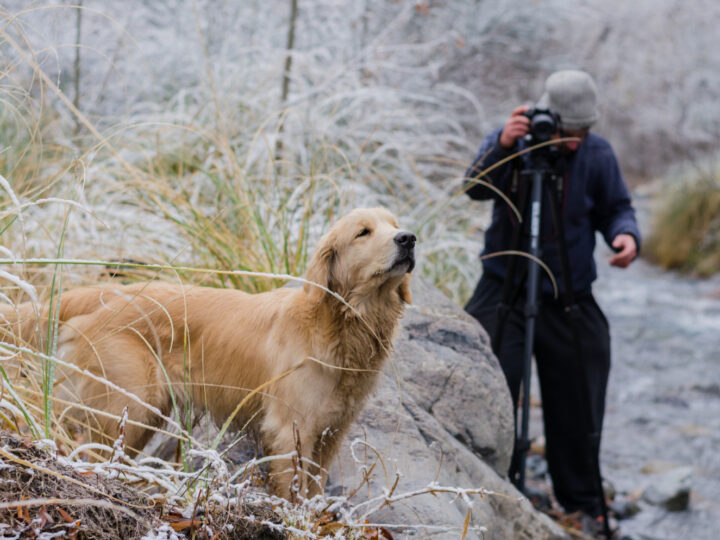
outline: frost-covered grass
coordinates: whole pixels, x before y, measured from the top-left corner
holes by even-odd
[[[452,42],[451,38],[399,44],[393,30],[412,24],[417,14],[410,5],[390,9],[385,27],[365,29],[366,49],[339,50],[342,27],[326,26],[319,11],[316,27],[301,9],[299,41],[305,45],[291,50],[290,93],[280,96],[283,61],[289,53],[272,38],[266,46],[226,52],[211,46],[216,38],[203,11],[196,22],[186,9],[176,14],[191,34],[184,43],[186,84],[150,94],[161,101],[145,101],[132,87],[124,114],[102,115],[97,100],[83,106],[89,97],[103,91],[117,95],[108,77],[124,69],[119,78],[145,88],[148,74],[118,53],[100,70],[94,49],[82,47],[84,92],[74,101],[68,51],[31,22],[46,23],[65,39],[72,38],[72,24],[59,25],[58,18],[75,16],[75,9],[39,6],[15,14],[0,36],[9,63],[4,74],[6,108],[1,129],[14,133],[0,154],[5,175],[22,198],[61,197],[83,205],[87,211],[75,211],[65,228],[65,252],[69,257],[137,260],[218,268],[301,274],[313,240],[339,215],[353,207],[380,204],[390,207],[419,238],[419,271],[460,302],[468,296],[478,272],[478,233],[486,216],[459,194],[460,177],[475,146],[466,139],[455,109],[459,100],[481,109],[473,97],[459,87],[432,82],[437,66],[423,63]],[[56,246],[68,206],[43,204],[26,209],[26,219],[42,231],[12,237],[26,243],[20,247],[4,238],[7,247],[25,257],[46,257]],[[113,32],[122,21],[92,5],[82,19],[98,31]],[[278,283],[208,278],[211,282],[260,290]],[[321,28],[328,38],[323,47],[307,37]],[[126,29],[118,35],[131,44],[145,39]],[[264,10],[254,7],[236,15],[266,17]],[[363,11],[354,9],[350,15],[362,21]],[[118,110],[117,103],[105,106],[108,111]]]
[[[400,6],[376,32],[366,29],[367,43],[349,56],[329,39],[286,51],[282,46],[248,47],[226,57],[198,44],[187,51],[187,82],[135,93],[122,108],[111,72],[132,69],[118,56],[92,55],[93,49],[80,47],[85,59],[84,95],[72,97],[72,63],[64,56],[72,47],[32,17],[77,17],[72,7],[34,5],[14,14],[0,7],[0,274],[0,301],[10,305],[31,301],[37,308],[69,287],[101,281],[164,279],[261,292],[286,282],[279,275],[302,276],[310,249],[332,221],[355,206],[386,205],[398,215],[402,225],[419,236],[417,271],[458,301],[466,298],[479,270],[477,236],[485,215],[460,197],[460,177],[471,148],[453,108],[459,96],[475,105],[474,98],[453,85],[434,85],[432,92],[419,90],[438,67],[424,61],[443,47],[444,40],[406,44],[387,37],[414,17],[413,7]],[[130,459],[119,441],[113,448],[89,444],[81,433],[92,426],[71,426],[62,411],[79,405],[63,402],[54,393],[56,368],[64,364],[56,352],[57,324],[51,308],[48,333],[29,344],[6,334],[0,347],[0,424],[6,429],[49,443],[61,462],[81,473],[127,482],[192,522],[198,508],[238,508],[245,503],[269,504],[281,517],[280,528],[292,536],[313,538],[326,531],[337,537],[362,536],[379,508],[414,496],[447,494],[468,504],[486,492],[431,485],[405,491],[399,481],[360,503],[346,496],[284,502],[264,494],[258,472],[264,463],[251,461],[239,469],[230,469],[222,450],[243,434],[195,433],[183,411],[173,409],[157,433],[166,440],[176,440],[181,453],[179,462],[142,454]],[[93,28],[108,32],[119,25],[117,18],[87,5],[82,12]],[[196,13],[198,41],[212,44],[212,21]],[[289,53],[293,59],[288,96],[280,96],[282,66]],[[123,81],[143,86],[147,81],[128,70]],[[118,34],[130,44],[135,38],[127,27]],[[257,5],[244,15],[268,16]],[[117,101],[105,103],[105,91]],[[362,21],[362,10],[352,15]]]
[[[353,454],[358,468],[364,471],[361,485],[351,486],[340,496],[321,495],[308,499],[297,495],[291,502],[266,494],[261,468],[271,460],[291,457],[306,461],[297,450],[290,456],[268,456],[250,459],[236,467],[229,463],[225,454],[246,436],[241,432],[228,435],[222,442],[217,431],[185,430],[177,411],[166,417],[156,410],[167,421],[162,428],[149,427],[166,439],[174,440],[184,449],[181,463],[140,452],[135,458],[126,454],[123,442],[124,427],[131,421],[125,412],[118,420],[120,435],[112,446],[85,442],[76,433],[92,426],[73,425],[70,432],[61,417],[68,407],[80,406],[57,399],[44,384],[42,359],[66,368],[78,369],[59,358],[8,343],[0,343],[3,381],[0,414],[4,429],[11,429],[19,436],[30,435],[38,441],[33,446],[17,441],[0,446],[0,477],[4,502],[0,507],[0,516],[27,508],[25,522],[42,518],[47,509],[64,508],[85,522],[94,518],[83,509],[118,511],[135,520],[132,527],[146,527],[151,538],[172,526],[178,539],[203,529],[207,536],[253,538],[253,528],[244,537],[230,534],[233,528],[266,527],[293,538],[361,538],[378,528],[406,531],[465,534],[469,529],[480,533],[482,526],[470,526],[470,513],[475,501],[487,496],[508,497],[480,488],[462,488],[434,483],[406,489],[399,473],[384,489],[362,497],[364,484],[372,477],[375,465]],[[413,523],[376,523],[373,518],[381,509],[417,497],[430,495],[464,503],[469,509],[465,526],[429,526]],[[52,483],[39,479],[40,487],[27,486],[15,492],[4,478],[32,477],[51,474]],[[108,483],[116,480],[134,489],[138,496],[121,495]],[[48,395],[55,405],[48,412],[41,403]],[[369,446],[366,442],[358,440],[351,445]],[[52,521],[43,519],[39,530]],[[161,510],[147,514],[153,505]],[[138,507],[144,510],[142,518],[137,515]],[[102,411],[88,409],[95,414],[107,414]],[[110,389],[120,390],[105,380]],[[128,399],[138,399],[128,393]]]

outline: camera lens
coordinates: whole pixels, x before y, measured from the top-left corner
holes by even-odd
[[[531,126],[531,131],[534,137],[537,142],[547,142],[557,129],[554,118],[551,114],[544,112],[538,112],[532,117]]]

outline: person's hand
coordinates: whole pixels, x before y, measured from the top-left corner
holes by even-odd
[[[515,144],[518,138],[523,137],[529,132],[530,124],[530,119],[522,115],[531,108],[527,106],[519,106],[513,110],[503,129],[499,140],[500,146],[507,150],[512,148]]]
[[[616,266],[622,268],[627,268],[637,255],[637,247],[635,239],[631,234],[618,234],[613,240],[612,247],[618,251],[611,257],[609,261],[612,266]]]

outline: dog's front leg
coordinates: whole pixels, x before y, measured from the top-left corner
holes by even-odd
[[[313,484],[314,480],[309,475],[308,466],[306,458],[313,447],[313,440],[309,431],[296,422],[284,426],[274,434],[272,443],[268,446],[266,451],[269,455],[276,456],[271,462],[269,471],[271,488],[275,495],[282,497],[292,502],[297,501],[298,497],[305,498],[308,494],[308,486]]]
[[[313,462],[318,465],[310,467],[310,473],[314,477],[318,480],[309,486],[309,495],[312,496],[323,492],[328,478],[328,470],[339,451],[342,442],[346,434],[347,428],[326,427],[318,438],[313,451]]]

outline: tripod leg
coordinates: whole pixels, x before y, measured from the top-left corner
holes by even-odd
[[[525,327],[522,363],[523,372],[522,381],[523,392],[521,418],[520,424],[516,421],[516,441],[515,450],[518,456],[516,485],[521,492],[525,490],[525,465],[529,444],[529,430],[530,380],[536,318],[538,309],[539,281],[540,266],[533,260],[529,260],[528,264],[524,315],[525,319]],[[530,207],[530,231],[529,254],[536,259],[540,259],[540,234],[542,210],[542,191],[544,180],[544,173],[539,170],[533,170],[532,175]],[[517,432],[519,426],[519,435]]]
[[[518,257],[510,256],[506,265],[506,271],[503,282],[501,300],[497,303],[498,321],[490,335],[493,351],[501,351],[506,322],[518,299],[524,290],[527,276],[527,268],[520,280],[516,280],[518,266],[527,262],[519,261]],[[530,185],[529,178],[525,178],[520,184],[517,196],[517,207],[523,216],[528,216]],[[512,239],[510,245],[510,250],[517,251],[522,250],[523,228],[522,223],[517,223],[512,232]]]

